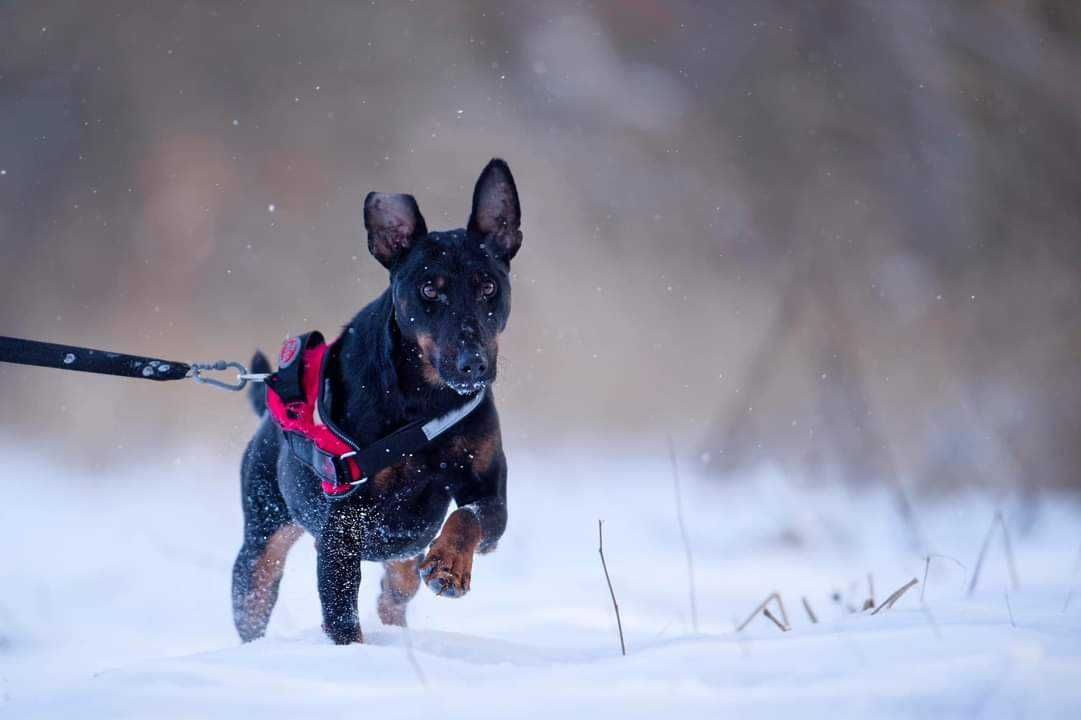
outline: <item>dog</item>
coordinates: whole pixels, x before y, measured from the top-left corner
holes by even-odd
[[[246,449],[241,468],[244,539],[233,568],[232,593],[235,627],[245,643],[263,636],[276,601],[288,549],[306,531],[316,538],[318,587],[324,632],[338,645],[363,641],[357,610],[362,561],[379,561],[385,567],[376,611],[383,624],[406,626],[406,607],[423,582],[439,596],[457,598],[470,591],[474,554],[493,551],[507,524],[506,487],[507,467],[491,385],[496,377],[499,338],[507,323],[511,306],[510,263],[521,247],[520,206],[514,179],[506,162],[493,158],[476,181],[467,227],[430,233],[413,195],[370,193],[363,204],[369,251],[389,272],[389,287],[351,320],[330,350],[324,367],[325,405],[336,425],[362,448],[414,420],[444,415],[483,391],[481,403],[455,426],[400,463],[377,473],[354,493],[340,500],[323,495],[317,475],[291,452],[282,431],[266,411],[266,390],[257,386],[250,398],[262,421]],[[270,372],[267,356],[257,352],[252,362],[253,372]],[[447,516],[452,500],[457,507]]]

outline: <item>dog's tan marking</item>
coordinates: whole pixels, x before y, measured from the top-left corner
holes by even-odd
[[[430,334],[417,334],[416,342],[421,351],[420,356],[422,374],[426,382],[433,386],[442,386],[444,382],[438,373],[434,364],[434,359],[435,344],[434,340]]]
[[[488,433],[483,435],[471,437],[461,436],[454,437],[450,442],[447,452],[447,456],[463,466],[467,466],[477,473],[484,473],[489,470],[497,452],[502,447],[498,433]]]
[[[406,560],[383,562],[384,573],[381,583],[381,591],[377,603],[378,614],[383,624],[406,627],[406,611],[408,603],[416,594],[420,585],[420,577],[418,566],[420,557]]]
[[[257,619],[264,626],[273,606],[272,603],[284,571],[284,563],[290,549],[296,541],[304,532],[303,528],[295,524],[286,524],[272,534],[263,553],[255,562],[252,573],[250,591],[244,599],[245,616]]]
[[[418,474],[419,469],[415,460],[410,458],[400,464],[386,468],[376,473],[371,480],[374,490],[381,495],[393,494],[400,487],[410,482]]]
[[[474,555],[481,539],[481,528],[476,515],[469,509],[459,508],[449,516],[439,535],[432,544],[428,554],[419,567],[422,577],[431,589],[439,595],[449,597],[461,597],[469,591],[471,584],[471,572]]]
[[[487,472],[490,468],[497,452],[500,448],[500,439],[498,433],[488,433],[475,441],[471,450],[472,458],[472,467],[475,472],[479,474]]]

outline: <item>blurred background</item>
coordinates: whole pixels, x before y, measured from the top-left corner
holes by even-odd
[[[798,482],[888,486],[903,497],[976,486],[1001,494],[1081,487],[1081,5],[1075,0],[941,0],[514,2],[0,2],[0,333],[185,360],[248,359],[254,348],[275,349],[287,334],[318,328],[331,335],[386,285],[385,271],[367,255],[360,205],[368,190],[414,193],[432,229],[465,224],[473,181],[490,156],[506,157],[518,179],[526,243],[514,264],[514,312],[502,348],[500,407],[510,447],[601,447],[606,452],[662,454],[670,432],[683,458],[719,481],[768,464]],[[42,446],[71,462],[104,469],[135,458],[153,465],[198,449],[236,460],[254,425],[246,399],[181,383],[158,384],[0,365],[0,443]]]

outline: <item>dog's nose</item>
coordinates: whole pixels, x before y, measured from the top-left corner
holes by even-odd
[[[460,353],[458,358],[457,365],[459,372],[465,375],[476,377],[484,377],[487,371],[487,361],[483,354],[474,350],[467,350]]]

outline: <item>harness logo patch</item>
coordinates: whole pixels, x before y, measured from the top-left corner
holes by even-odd
[[[296,359],[300,355],[301,343],[300,338],[291,338],[286,340],[281,349],[279,355],[279,368],[283,369],[289,367]]]

